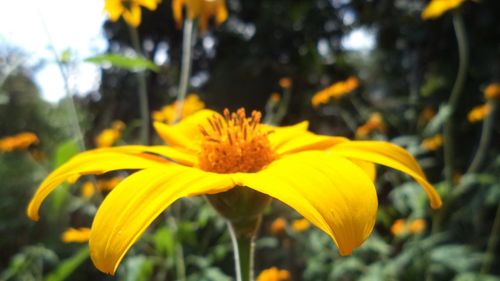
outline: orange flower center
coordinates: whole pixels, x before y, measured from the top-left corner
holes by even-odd
[[[215,115],[208,119],[209,126],[206,127],[200,126],[200,130],[203,136],[202,145],[202,150],[199,156],[199,164],[201,169],[212,172],[221,173],[235,173],[240,172],[251,173],[259,171],[273,161],[274,155],[267,136],[269,132],[262,132],[260,128],[261,113],[257,111],[253,111],[250,117],[247,118],[244,108],[240,108],[234,113],[230,113],[228,109],[224,109],[224,118]]]

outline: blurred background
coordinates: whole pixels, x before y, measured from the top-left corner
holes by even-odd
[[[496,108],[500,95],[500,2],[495,0],[462,1],[434,18],[423,18],[422,13],[429,0],[226,0],[227,18],[222,24],[210,19],[207,29],[194,28],[191,67],[184,116],[203,107],[218,110],[243,108],[261,110],[269,122],[284,126],[308,119],[313,132],[359,139],[387,140],[405,147],[417,158],[431,181],[442,195],[445,203],[441,210],[431,210],[419,186],[400,174],[385,168],[377,169],[377,185],[380,203],[376,228],[368,241],[351,256],[341,257],[329,237],[303,220],[294,211],[277,202],[267,211],[256,244],[256,274],[273,266],[283,271],[280,277],[264,280],[500,280],[500,125]],[[99,202],[127,173],[116,173],[59,187],[43,205],[39,223],[31,222],[25,214],[25,208],[38,185],[48,173],[80,151],[97,147],[130,144],[161,144],[151,126],[145,126],[147,137],[141,135],[140,89],[146,90],[148,120],[172,122],[172,106],[179,92],[183,31],[174,19],[171,0],[164,0],[153,10],[142,8],[142,21],[136,29],[123,20],[111,21],[104,10],[104,0],[42,0],[4,1],[0,14],[0,280],[234,280],[232,248],[225,224],[201,198],[182,199],[165,212],[132,248],[114,277],[98,272],[89,260],[85,234],[62,236],[68,228],[89,227]],[[453,162],[445,164],[444,149],[451,146]],[[443,128],[453,128],[448,136]]]

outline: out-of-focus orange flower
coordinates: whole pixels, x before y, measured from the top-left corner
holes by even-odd
[[[270,99],[271,102],[275,104],[279,103],[281,99],[281,97],[279,93],[272,93]]]
[[[256,280],[257,281],[286,281],[290,280],[290,275],[289,271],[285,270],[281,270],[275,267],[270,268],[262,271],[258,276]]]
[[[292,222],[292,229],[296,232],[303,232],[309,228],[310,227],[310,223],[308,220],[304,219],[297,219]]]
[[[484,97],[488,100],[500,100],[500,83],[492,83],[487,86],[484,91]]]
[[[63,242],[68,243],[73,243],[71,242],[80,243],[84,243],[88,241],[90,236],[90,228],[83,227],[81,228],[69,228],[62,234],[61,238]]]
[[[109,191],[119,184],[123,179],[124,178],[118,177],[112,177],[114,178],[106,179],[101,179],[97,180],[95,184],[91,181],[87,181],[83,183],[80,189],[80,193],[82,197],[88,198],[92,197],[96,190],[97,191]]]
[[[290,89],[292,85],[292,81],[291,79],[287,77],[284,77],[280,79],[279,82],[280,87],[284,89]]]
[[[381,114],[377,112],[373,113],[372,113],[366,123],[357,128],[356,132],[356,136],[359,138],[364,138],[371,133],[375,131],[378,131],[382,133],[385,132],[386,128],[383,118]]]
[[[408,229],[410,233],[414,234],[418,234],[425,230],[425,229],[427,225],[426,221],[422,219],[415,219],[408,225]]]
[[[434,136],[429,138],[424,139],[421,144],[421,147],[426,150],[433,151],[434,151],[441,147],[443,142],[443,136],[440,134],[438,134]]]
[[[121,137],[121,131],[125,126],[125,124],[121,121],[117,120],[112,123],[112,127],[110,128],[104,129],[95,139],[96,146],[99,148],[110,147]]]
[[[176,120],[175,120],[177,112],[178,100],[172,103],[163,107],[159,110],[152,113],[152,118],[154,121],[161,122],[169,124],[173,124]],[[189,94],[184,101],[181,114],[180,119],[182,119],[200,110],[205,108],[205,103],[195,94]]]
[[[398,236],[404,233],[406,229],[406,221],[403,219],[399,219],[395,220],[390,229],[391,233],[396,236]]]
[[[424,20],[432,19],[437,18],[444,14],[444,13],[448,11],[456,8],[460,6],[465,0],[431,0],[431,1],[424,9],[420,17]]]
[[[80,192],[81,196],[85,198],[89,198],[92,197],[95,192],[96,187],[94,185],[91,181],[87,181],[83,183],[80,188]]]
[[[8,136],[1,139],[0,140],[0,152],[10,152],[16,150],[25,150],[32,145],[38,143],[39,141],[38,137],[33,133],[29,132],[23,132],[12,136]]]
[[[482,104],[484,105],[477,106],[472,109],[468,114],[468,121],[472,123],[478,122],[484,119],[491,111],[491,106],[488,104]]]
[[[429,106],[428,106],[424,108],[420,114],[420,118],[426,123],[433,119],[436,114],[436,110],[433,108]]]
[[[134,27],[138,27],[141,22],[141,6],[146,8],[152,11],[156,10],[157,7],[161,0],[105,0],[105,5],[104,9],[109,15],[111,21],[115,22],[122,16],[128,25]]]
[[[228,17],[228,12],[226,6],[225,0],[172,0],[172,6],[174,18],[178,27],[182,27],[183,15],[183,7],[187,8],[186,9],[186,14],[189,19],[192,20],[199,18],[199,28],[203,31],[207,29],[208,23],[211,17],[215,18],[215,23],[218,25],[223,23]]]
[[[283,233],[286,227],[287,223],[285,219],[280,217],[278,218],[277,218],[272,222],[270,227],[271,233],[275,235]]]
[[[312,98],[311,102],[314,108],[319,106],[319,105],[328,103],[332,98],[338,99],[342,97],[351,92],[359,87],[359,80],[355,77],[350,77],[344,81],[337,82],[333,84],[327,88],[316,93]]]

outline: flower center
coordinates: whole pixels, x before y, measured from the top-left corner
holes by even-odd
[[[253,111],[250,117],[246,118],[245,109],[241,108],[231,114],[228,109],[224,109],[224,118],[215,115],[208,119],[209,126],[204,127],[200,125],[200,130],[203,136],[202,145],[202,150],[199,155],[199,165],[202,170],[219,173],[235,173],[240,172],[251,173],[259,171],[273,160],[274,155],[267,137],[269,132],[262,132],[260,127],[261,113],[257,111]]]

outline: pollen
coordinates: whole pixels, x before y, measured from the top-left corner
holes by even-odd
[[[224,109],[224,117],[215,115],[208,119],[208,126],[200,126],[200,130],[203,137],[202,144],[202,149],[199,155],[199,165],[202,170],[218,173],[236,173],[238,172],[251,173],[257,172],[273,161],[274,155],[269,142],[268,137],[269,132],[263,132],[260,125],[261,117],[261,113],[257,111],[253,111],[250,117],[246,117],[245,109],[241,108],[231,114],[228,109]]]

